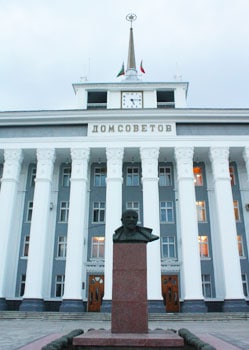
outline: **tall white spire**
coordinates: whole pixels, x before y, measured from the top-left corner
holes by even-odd
[[[131,13],[126,16],[126,19],[131,23],[129,40],[128,57],[127,64],[127,68],[125,74],[125,80],[138,80],[138,76],[136,67],[135,52],[134,44],[133,31],[132,25],[133,21],[135,21],[137,17],[135,14]]]

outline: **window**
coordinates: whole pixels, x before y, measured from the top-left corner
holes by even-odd
[[[208,236],[200,236],[199,234],[198,238],[199,248],[200,257],[202,258],[206,258],[209,257],[209,249],[208,240]]]
[[[105,215],[105,202],[94,202],[93,205],[93,222],[96,223],[104,223]]]
[[[171,167],[159,167],[159,186],[171,186],[172,184],[172,171]]]
[[[60,203],[60,207],[59,220],[60,222],[64,222],[64,223],[68,222],[69,206],[69,202],[67,201],[63,201],[61,202]]]
[[[65,279],[65,275],[56,275],[55,288],[55,296],[58,297],[62,297],[64,293],[64,287]]]
[[[248,286],[247,275],[245,274],[240,275],[242,276],[242,281],[244,296],[246,296],[247,298],[248,294]]]
[[[176,258],[176,252],[175,237],[173,236],[165,236],[167,237],[162,237],[162,258]]]
[[[129,167],[127,168],[126,179],[126,185],[129,186],[138,186],[139,184],[139,168],[137,167]]]
[[[26,220],[27,222],[31,222],[32,217],[33,205],[33,201],[29,201],[27,205],[27,213]]]
[[[163,224],[164,223],[174,222],[173,203],[172,201],[163,201],[161,202],[160,203],[160,220]]]
[[[239,205],[238,200],[234,200],[233,202],[234,206],[234,210],[235,218],[236,221],[240,221],[240,220]]]
[[[67,246],[67,237],[65,236],[58,236],[57,251],[57,257],[62,258],[66,258]]]
[[[205,201],[198,201],[196,202],[197,214],[198,222],[205,222],[206,220],[206,214]]]
[[[94,168],[94,186],[98,187],[102,187],[106,185],[106,178],[107,172],[106,168],[102,167],[96,167],[98,168]]]
[[[22,297],[24,295],[25,289],[26,276],[27,275],[23,274],[22,273],[20,281],[19,296]]]
[[[231,184],[233,187],[236,183],[235,182],[235,172],[234,167],[230,166],[229,169],[230,174]]]
[[[194,182],[195,186],[203,186],[203,181],[202,168],[198,166],[196,166],[193,168],[194,178]]]
[[[23,252],[23,257],[28,257],[29,247],[30,237],[29,235],[25,235],[24,237]]]
[[[101,236],[95,236],[93,237],[92,238],[91,256],[93,258],[104,258],[104,249],[105,237]]]
[[[65,187],[69,187],[70,185],[71,172],[71,168],[69,165],[68,167],[64,167],[62,171],[62,186]]]
[[[212,296],[212,291],[211,280],[211,276],[208,274],[202,274],[202,288],[203,296],[206,298],[211,298]]]
[[[244,257],[244,253],[243,240],[241,235],[237,235],[238,246],[239,254],[240,257]]]
[[[30,185],[32,188],[35,184],[36,172],[37,168],[36,167],[32,167],[31,170]]]
[[[128,201],[130,202],[126,202],[126,209],[129,210],[129,209],[134,210],[137,212],[138,216],[138,222],[141,222],[140,217],[140,205],[138,201]]]

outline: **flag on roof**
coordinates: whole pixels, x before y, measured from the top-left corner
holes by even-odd
[[[141,72],[145,74],[145,71],[143,67],[143,62],[141,59],[140,68]]]
[[[117,73],[117,77],[124,75],[125,75],[124,64],[123,62],[122,67],[118,74]]]

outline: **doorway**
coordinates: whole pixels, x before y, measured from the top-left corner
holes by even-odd
[[[104,293],[104,275],[89,275],[89,282],[88,301],[88,312],[100,312],[102,301],[102,300]]]
[[[175,313],[179,312],[180,308],[179,298],[178,281],[178,276],[176,275],[162,275],[162,295],[164,300],[164,304],[167,312],[171,313]]]

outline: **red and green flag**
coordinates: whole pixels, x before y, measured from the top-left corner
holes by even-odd
[[[117,73],[117,77],[124,75],[125,75],[124,63],[123,62],[122,67],[118,74]]]
[[[140,67],[140,71],[144,74],[145,74],[145,71],[143,67],[143,62],[141,59]]]

